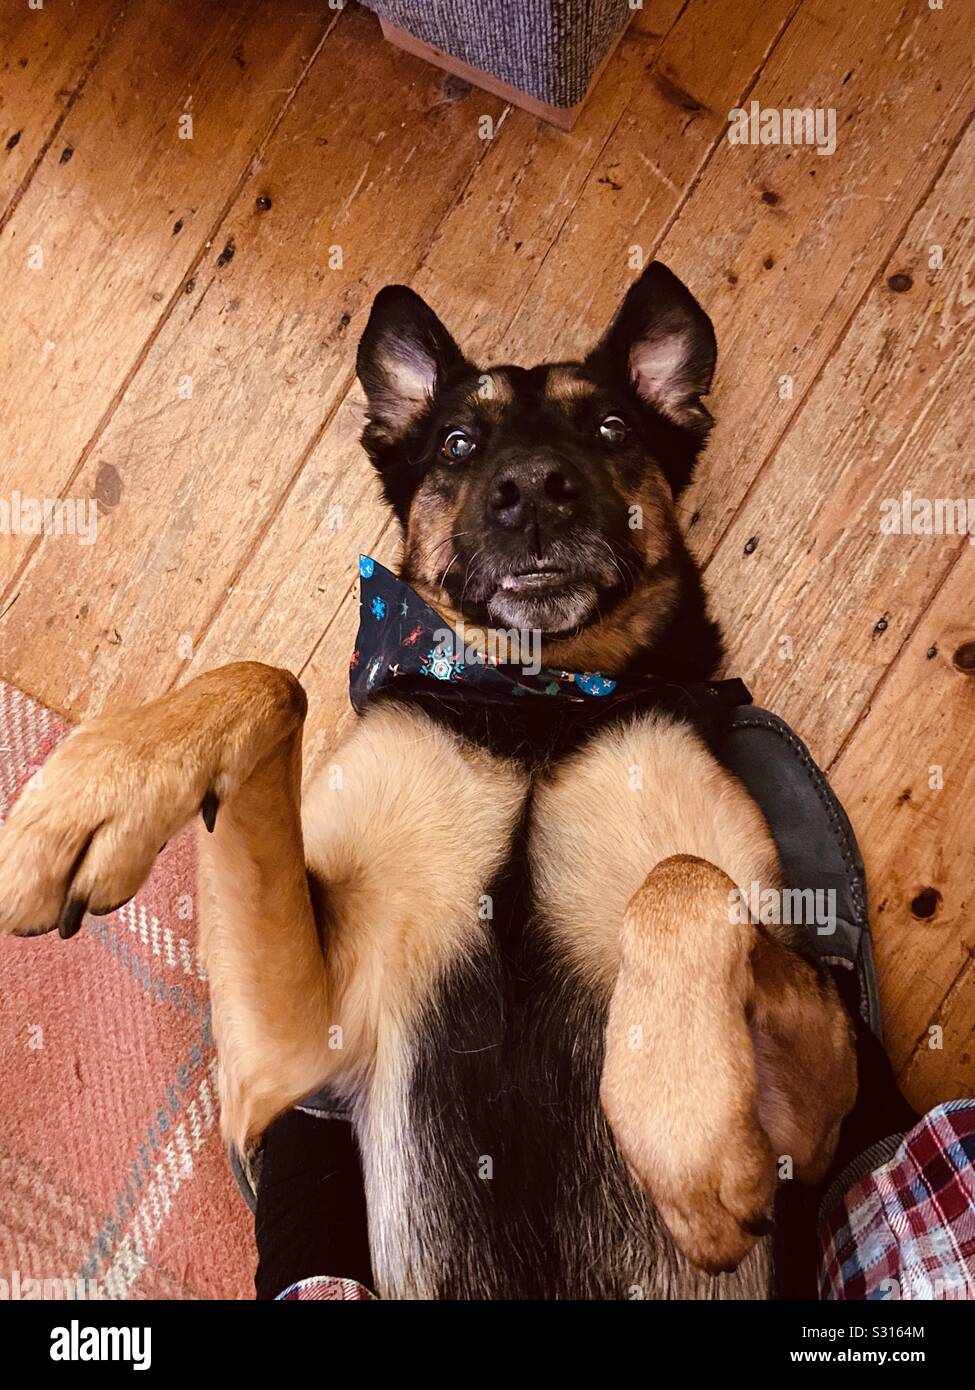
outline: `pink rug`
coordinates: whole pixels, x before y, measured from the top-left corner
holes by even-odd
[[[255,1249],[251,1219],[231,1177],[219,1131],[207,985],[195,952],[195,846],[191,829],[167,846],[144,889],[124,908],[104,919],[87,918],[77,937],[65,943],[54,933],[30,940],[0,939],[0,1279],[15,1289],[26,1280],[96,1280],[98,1296],[112,1298],[252,1298]],[[65,722],[11,686],[0,681],[0,817],[4,816],[19,790],[69,730]]]

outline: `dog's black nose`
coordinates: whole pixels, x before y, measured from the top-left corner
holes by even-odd
[[[551,457],[534,455],[525,459],[502,465],[492,482],[487,504],[488,519],[504,529],[518,531],[530,525],[561,526],[572,519],[582,490],[582,478],[568,462]]]

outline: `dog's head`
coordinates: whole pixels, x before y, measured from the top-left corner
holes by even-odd
[[[716,353],[712,323],[683,284],[664,265],[652,263],[630,290],[601,343],[581,362],[481,369],[469,362],[437,316],[413,291],[390,285],[378,294],[359,347],[356,367],[369,404],[363,440],[405,534],[401,576],[443,615],[470,628],[540,630],[545,664],[572,669],[619,671],[630,667],[686,679],[710,674],[720,655],[719,633],[707,616],[699,576],[677,528],[674,500],[686,486],[713,421],[700,399],[710,388]]]

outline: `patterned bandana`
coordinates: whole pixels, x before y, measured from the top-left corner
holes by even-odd
[[[502,661],[482,654],[406,584],[369,556],[360,556],[360,626],[350,665],[350,698],[354,709],[360,714],[379,690],[404,677],[430,681],[444,693],[509,704],[528,697],[557,698],[579,702],[597,700],[609,707],[670,684],[650,675],[624,677],[596,672],[577,673],[543,668],[537,657],[538,633],[492,633],[496,642],[504,641],[503,653],[514,653],[514,659]],[[681,690],[704,703],[731,707],[752,702],[744,683],[737,680],[682,685]]]

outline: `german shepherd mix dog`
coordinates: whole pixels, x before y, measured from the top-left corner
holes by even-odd
[[[705,406],[717,352],[711,322],[684,286],[656,262],[635,282],[603,340],[583,362],[478,370],[425,303],[403,286],[379,293],[358,351],[358,373],[369,403],[363,442],[404,533],[401,578],[453,626],[486,644],[493,628],[537,631],[545,669],[654,677],[638,701],[467,702],[450,684],[395,679],[379,692],[326,772],[301,796],[301,732],[307,697],[292,674],[251,662],[214,670],[141,709],[98,717],[66,739],[16,806],[0,837],[0,922],[6,932],[75,934],[87,909],[100,916],[129,899],[144,881],[161,846],[202,810],[200,948],[212,988],[225,1138],[245,1150],[277,1115],[325,1084],[351,1103],[364,1173],[377,1292],[389,1298],[767,1297],[771,1291],[770,1219],[782,1154],[802,1181],[821,1180],[857,1087],[849,1024],[830,978],[805,961],[783,927],[738,921],[728,907],[736,888],[779,883],[777,849],[757,804],[710,750],[707,727],[683,692],[715,669],[722,647],[674,513],[713,422]]]

